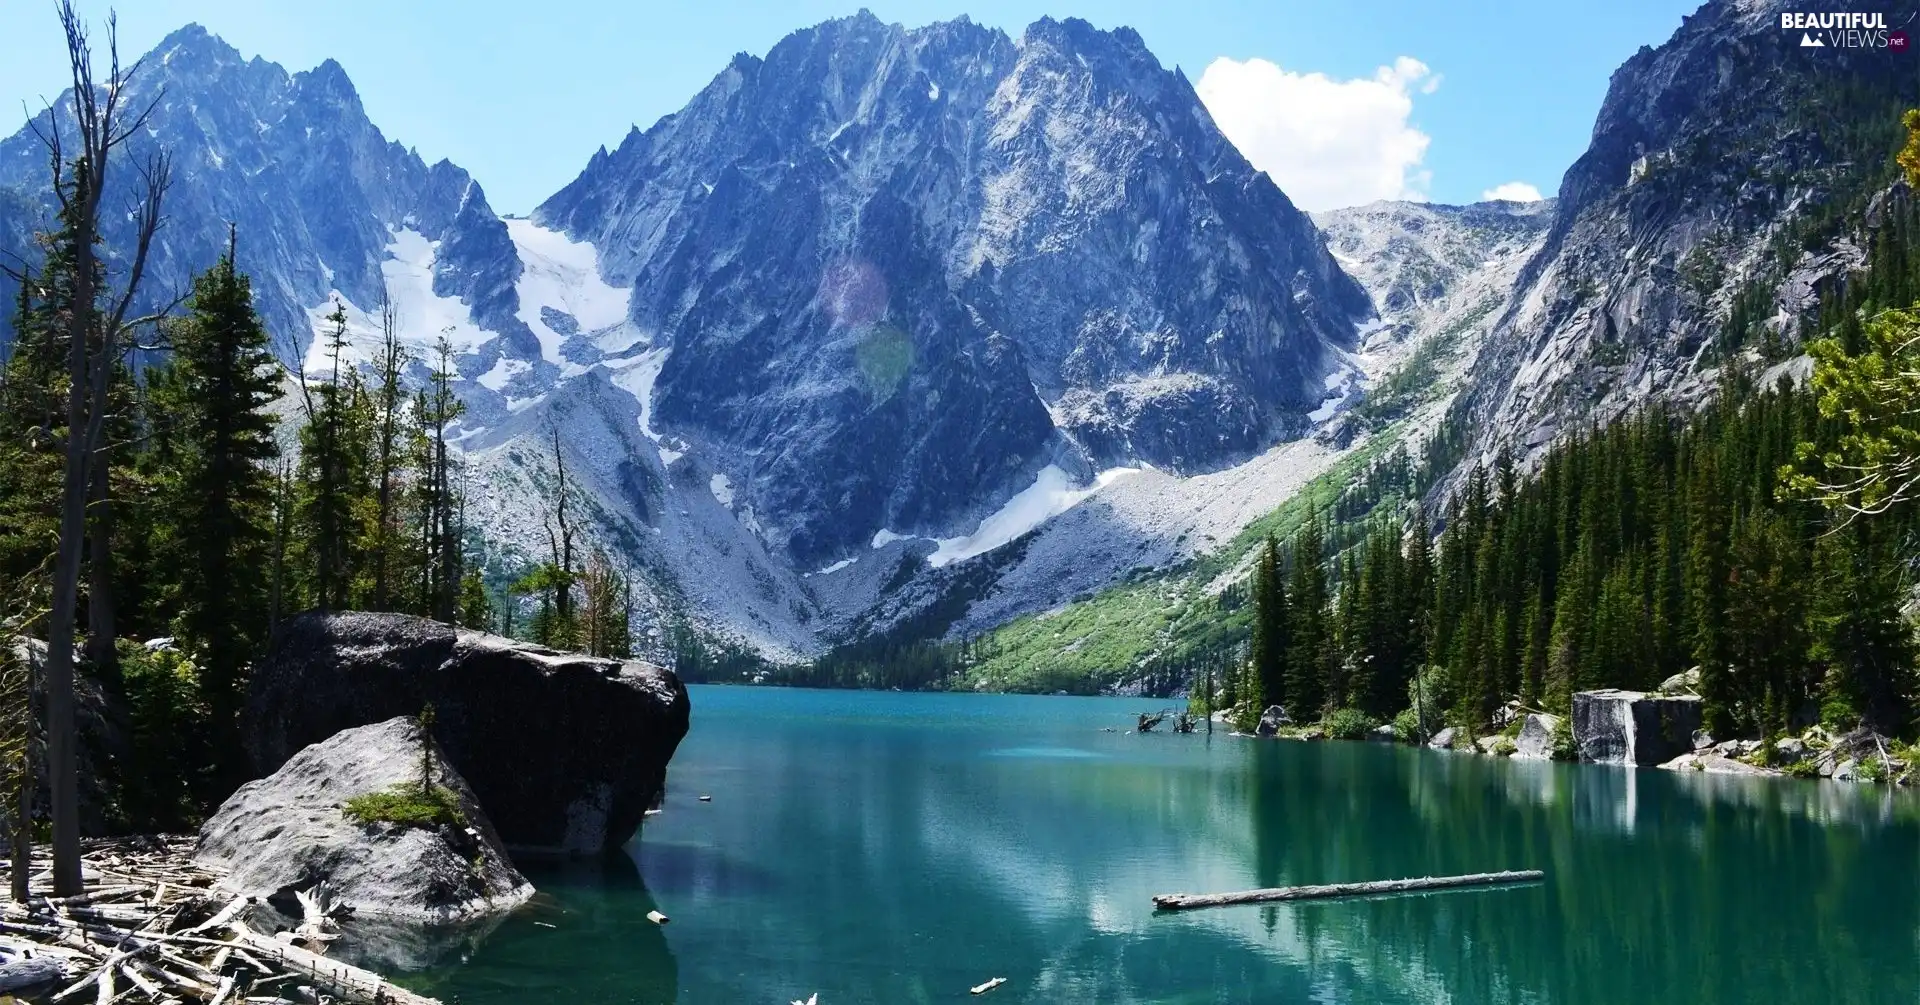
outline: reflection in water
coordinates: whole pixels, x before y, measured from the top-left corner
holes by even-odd
[[[432,974],[433,987],[464,1003],[548,1001],[720,1003],[804,999],[817,990],[824,1005],[964,1000],[966,987],[1004,974],[995,1002],[1477,1002],[1610,1003],[1633,1000],[1911,1002],[1920,997],[1920,799],[1887,790],[1486,759],[1365,744],[1316,744],[1100,731],[1130,722],[1134,702],[1099,699],[838,693],[696,687],[694,727],[674,765],[674,794],[636,846],[640,876],[532,874],[545,896],[490,937],[468,963]],[[1547,882],[1517,889],[1155,915],[1151,894],[1516,869],[1543,868]],[[666,932],[643,920],[656,901],[674,920]]]
[[[632,859],[623,854],[595,859],[522,863],[522,870],[542,893],[493,932],[468,960],[409,978],[404,983],[421,992],[464,1005],[523,1005],[535,1002],[619,1002],[637,1005],[670,1005],[678,1000],[679,969],[663,928],[647,920],[647,913],[659,907]]]

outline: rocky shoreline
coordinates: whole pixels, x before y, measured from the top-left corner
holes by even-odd
[[[1502,731],[1475,737],[1456,727],[1443,727],[1426,738],[1401,736],[1389,725],[1372,726],[1363,736],[1336,737],[1323,725],[1295,725],[1280,706],[1269,706],[1260,718],[1252,736],[1312,741],[1339,738],[1422,745],[1434,750],[1526,760],[1561,760],[1712,774],[1885,783],[1903,787],[1920,784],[1920,747],[1911,747],[1862,727],[1840,734],[1814,724],[1796,735],[1773,738],[1716,740],[1702,728],[1701,701],[1690,678],[1681,674],[1651,692],[1604,689],[1574,694],[1570,718],[1522,708],[1513,701],[1502,711]],[[1215,721],[1227,721],[1228,712],[1215,713]]]
[[[87,894],[65,899],[50,897],[50,873],[33,875],[33,894],[19,904],[0,895],[0,988],[36,1001],[65,999],[97,985],[105,1002],[340,1000],[385,1003],[431,1001],[394,987],[366,968],[406,971],[431,966],[441,950],[498,921],[535,894],[512,856],[598,856],[625,846],[664,793],[667,764],[690,725],[687,689],[670,670],[642,661],[588,657],[402,615],[310,612],[291,619],[253,676],[242,728],[256,777],[233,793],[193,836],[130,839],[159,851],[137,855],[109,842],[87,860]]]

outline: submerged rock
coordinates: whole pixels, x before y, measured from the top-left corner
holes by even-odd
[[[649,663],[586,657],[402,615],[310,612],[289,621],[278,644],[254,675],[246,717],[247,744],[257,771],[272,772],[300,749],[345,729],[418,713],[427,702],[436,707],[435,736],[485,808],[507,848],[544,853],[593,854],[625,845],[664,790],[666,766],[690,722],[686,689],[672,672]]]
[[[1701,727],[1701,699],[1696,696],[1657,696],[1635,691],[1606,689],[1575,693],[1572,704],[1572,734],[1581,760],[1646,766],[1663,764],[1694,749],[1693,733]]]
[[[1522,728],[1514,743],[1513,756],[1518,759],[1551,760],[1554,753],[1554,734],[1560,723],[1560,717],[1541,713],[1529,713],[1524,718]]]
[[[422,742],[412,719],[398,718],[348,730],[301,750],[272,775],[240,787],[202,828],[194,862],[225,873],[219,885],[230,893],[268,898],[325,884],[330,903],[352,907],[354,918],[447,924],[474,920],[518,906],[532,896],[533,888],[514,867],[473,791],[436,748],[434,783],[453,792],[465,823],[424,826],[384,822],[359,823],[343,809],[350,799],[420,779]]]

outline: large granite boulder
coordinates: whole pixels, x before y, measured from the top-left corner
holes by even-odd
[[[1513,757],[1517,759],[1550,760],[1554,755],[1554,734],[1560,723],[1559,717],[1541,713],[1527,713],[1523,721],[1521,731],[1515,739]]]
[[[1282,727],[1292,725],[1292,720],[1283,707],[1279,705],[1271,705],[1264,710],[1258,721],[1256,729],[1257,735],[1264,736],[1276,736]]]
[[[1572,704],[1573,734],[1582,761],[1652,766],[1665,763],[1694,749],[1693,732],[1702,726],[1701,698],[1690,695],[1658,696],[1636,691],[1606,689],[1575,693]]]
[[[429,702],[436,708],[434,735],[477,796],[509,849],[539,853],[594,854],[625,845],[664,790],[666,766],[690,724],[687,690],[672,672],[651,664],[570,654],[404,615],[311,612],[292,619],[253,677],[245,724],[248,751],[261,774],[275,770],[297,751],[344,729],[417,713]]]
[[[433,782],[455,794],[464,822],[427,826],[384,822],[362,823],[350,818],[343,807],[351,798],[419,781],[422,764],[420,734],[412,719],[399,717],[345,731],[301,750],[270,776],[241,786],[202,827],[194,862],[224,874],[218,885],[229,893],[267,899],[324,884],[329,903],[352,908],[353,917],[442,924],[470,921],[514,908],[532,896],[533,888],[514,867],[474,793],[436,748]]]

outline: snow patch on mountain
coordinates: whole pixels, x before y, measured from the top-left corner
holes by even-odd
[[[1016,494],[997,511],[982,521],[973,533],[960,537],[940,539],[936,550],[926,560],[934,568],[988,552],[1018,538],[1056,516],[1076,506],[1100,490],[1127,476],[1140,474],[1142,467],[1123,467],[1101,472],[1091,486],[1079,487],[1074,485],[1070,476],[1059,466],[1050,464],[1040,471],[1032,485]]]
[[[505,221],[523,268],[516,286],[519,302],[518,318],[532,329],[541,343],[543,356],[552,362],[562,362],[562,344],[578,333],[599,335],[599,348],[607,352],[606,343],[632,345],[631,333],[619,331],[626,325],[631,291],[608,284],[600,277],[598,252],[592,244],[575,240],[523,217]]]
[[[664,437],[653,429],[654,393],[656,382],[671,352],[671,347],[659,347],[622,360],[610,360],[602,365],[614,371],[613,383],[632,394],[640,405],[639,425],[643,434],[655,444],[663,467],[670,466],[683,455],[685,451],[669,448]]]
[[[474,323],[467,306],[458,298],[440,296],[434,292],[434,266],[439,243],[410,228],[389,228],[391,239],[380,267],[388,299],[395,314],[400,339],[415,360],[433,360],[438,337],[446,336],[455,356],[471,354],[496,335]],[[341,355],[342,366],[371,363],[383,336],[378,303],[360,305],[335,288],[326,302],[307,309],[314,336],[304,361],[307,373],[319,373],[333,366],[329,342],[334,324],[328,318],[337,303],[345,312],[347,324],[346,346]]]
[[[714,473],[709,480],[709,489],[715,500],[725,507],[732,508],[734,501],[734,490],[729,478],[725,474]]]

